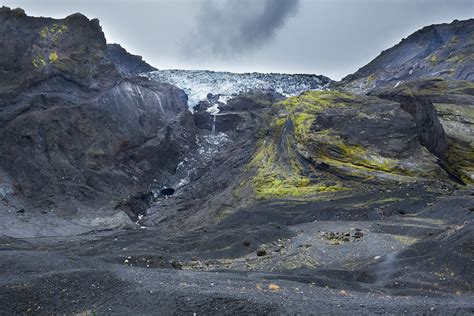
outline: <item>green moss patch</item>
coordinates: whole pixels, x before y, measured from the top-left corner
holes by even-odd
[[[40,38],[43,40],[48,41],[52,41],[54,42],[60,39],[61,36],[68,31],[68,27],[67,25],[54,23],[50,26],[46,26],[41,29],[39,33]]]
[[[52,63],[53,62],[57,61],[58,57],[57,53],[54,51],[50,53],[49,55],[49,59]]]
[[[46,66],[47,63],[46,62],[43,56],[39,55],[32,60],[32,63],[33,67],[38,68]]]
[[[290,166],[285,166],[280,163],[278,153],[274,142],[265,139],[259,146],[256,154],[249,166],[256,169],[256,173],[252,180],[253,187],[257,198],[262,199],[271,198],[298,197],[317,194],[323,192],[336,192],[344,188],[337,186],[330,186],[315,182],[301,174],[301,168],[298,164],[295,159],[290,159]]]

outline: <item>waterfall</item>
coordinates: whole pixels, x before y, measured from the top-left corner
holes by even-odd
[[[213,118],[212,133],[212,135],[216,135],[216,116],[217,116],[216,114],[212,114]]]
[[[213,117],[212,130],[212,135],[215,136],[216,134],[216,117],[220,111],[218,106],[218,102],[207,109],[206,112],[207,112]]]

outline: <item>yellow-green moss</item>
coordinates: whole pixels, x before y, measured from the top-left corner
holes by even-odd
[[[436,55],[431,55],[431,58],[430,56],[429,60],[432,65],[437,65],[439,61],[438,58],[438,56]]]
[[[256,168],[256,173],[252,180],[255,193],[257,198],[261,199],[272,198],[295,197],[310,195],[322,192],[332,192],[344,189],[337,186],[329,186],[319,183],[315,183],[308,178],[300,175],[301,168],[293,165],[290,161],[290,166],[282,166],[278,160],[279,159],[275,144],[265,139],[259,146],[257,153],[251,162],[249,166]],[[292,159],[293,163],[296,160]]]
[[[372,74],[368,76],[367,81],[369,83],[373,83],[376,79],[376,75],[374,74]]]
[[[46,39],[48,37],[49,29],[47,26],[43,28],[42,28],[39,34],[42,39]]]
[[[448,168],[451,173],[455,175],[466,184],[474,185],[474,180],[471,175],[474,175],[474,149],[468,146],[464,148],[463,147],[452,144],[449,148],[446,155],[446,159],[448,163]]]
[[[379,171],[389,173],[391,173],[402,170],[397,170],[397,161],[389,158],[383,157],[359,145],[347,145],[339,136],[332,133],[331,130],[326,130],[321,132],[313,133],[312,140],[318,144],[319,152],[317,153],[319,159],[328,164],[335,166],[369,169],[369,171]]]
[[[296,111],[314,112],[319,113],[327,107],[344,106],[344,99],[352,99],[352,97],[344,93],[337,91],[329,91],[307,91],[298,96],[287,98],[287,99],[276,104],[276,106],[281,107],[289,111],[298,110]]]
[[[400,235],[393,235],[393,238],[402,243],[402,244],[409,245],[416,244],[414,243],[418,242],[418,239],[410,236]]]
[[[466,106],[459,105],[452,103],[434,103],[435,109],[439,112],[443,113],[445,115],[449,115],[449,114],[458,116],[462,118],[471,119],[469,120],[474,120],[474,108]]]
[[[281,127],[286,123],[287,119],[286,115],[285,117],[279,118],[275,121],[275,123],[277,126]]]
[[[304,113],[295,113],[295,114],[291,116],[292,121],[294,125],[295,135],[299,140],[303,140],[308,137],[309,132],[310,134],[311,126],[316,117],[315,115],[306,113],[302,112]]]
[[[87,151],[87,155],[92,157],[97,158],[105,156],[106,154],[104,150],[100,148],[91,148]]]
[[[447,59],[448,62],[457,63],[463,63],[467,61],[472,60],[474,59],[474,54],[469,54],[461,53],[459,54],[455,54],[451,56],[451,57]]]
[[[61,35],[68,31],[68,27],[67,25],[54,23],[51,27],[46,26],[44,27],[40,30],[39,35],[42,40],[46,40],[57,41]]]
[[[42,67],[46,65],[46,62],[43,56],[39,55],[32,60],[32,65],[36,68]]]
[[[51,62],[55,62],[58,58],[58,56],[56,52],[54,51],[49,54],[49,59]]]
[[[455,35],[451,38],[450,43],[455,44],[459,43],[460,39],[461,38],[457,35]]]

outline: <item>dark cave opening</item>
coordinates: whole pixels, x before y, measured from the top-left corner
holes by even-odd
[[[170,196],[174,194],[175,193],[175,189],[173,188],[167,187],[169,188],[165,188],[161,190],[161,194],[165,196]]]

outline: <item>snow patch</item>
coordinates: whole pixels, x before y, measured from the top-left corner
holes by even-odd
[[[217,103],[215,104],[210,107],[206,109],[206,112],[210,113],[212,115],[217,115],[220,111],[218,106],[220,105]]]

